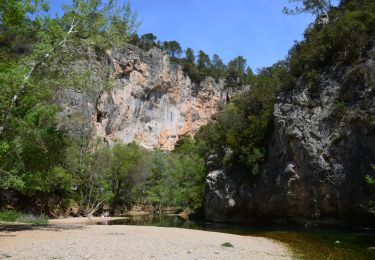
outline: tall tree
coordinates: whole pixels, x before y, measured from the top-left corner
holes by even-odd
[[[209,55],[207,55],[204,51],[200,50],[199,50],[198,54],[198,58],[197,65],[199,70],[203,70],[208,68],[211,67],[211,61]]]
[[[311,13],[318,17],[319,17],[325,14],[328,14],[329,9],[332,7],[331,1],[329,0],[289,0],[289,3],[293,3],[298,4],[291,9],[287,7],[284,7],[283,12],[287,14],[298,14],[306,12]]]
[[[142,49],[148,50],[155,46],[156,46],[156,42],[157,38],[153,33],[149,33],[141,36],[140,39],[139,44]]]
[[[182,53],[182,49],[180,45],[177,41],[166,41],[164,42],[163,43],[163,49],[173,58],[179,57]]]
[[[195,64],[195,57],[194,50],[191,48],[187,48],[185,51],[185,59],[188,64]]]
[[[219,79],[224,78],[225,76],[226,70],[226,66],[223,62],[219,55],[218,54],[214,54],[212,58],[212,73],[214,78]]]
[[[239,56],[229,62],[228,64],[226,80],[226,87],[229,88],[233,88],[241,86],[245,84],[245,76],[246,60],[241,56]]]
[[[96,42],[103,47],[107,47],[114,43],[122,42],[128,38],[130,33],[135,30],[134,26],[137,26],[136,17],[131,11],[128,3],[121,8],[116,5],[114,1],[110,1],[104,2],[100,0],[74,0],[72,4],[64,6],[65,14],[61,19],[51,19],[47,17],[39,23],[43,24],[37,33],[37,40],[32,51],[25,62],[27,65],[18,70],[25,71],[9,101],[2,109],[2,115],[0,119],[0,137],[8,123],[9,117],[14,109],[20,97],[26,90],[30,81],[36,72],[41,66],[54,59],[60,53],[62,49],[67,47],[73,38],[83,39],[87,42]],[[18,16],[25,16],[29,13],[36,13],[39,7],[42,11],[45,6],[44,1],[16,1],[12,0],[9,3],[16,7],[24,2],[27,3],[23,8],[17,9]],[[0,7],[0,13],[3,20],[1,25],[5,26],[11,22],[16,25],[25,19],[18,18],[15,20],[5,19],[8,17],[8,1],[2,1]],[[35,20],[40,19],[37,16]]]

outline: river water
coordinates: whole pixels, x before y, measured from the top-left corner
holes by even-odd
[[[246,235],[267,237],[273,239],[286,243],[292,250],[297,259],[345,259],[351,260],[370,259],[375,260],[375,231],[370,229],[361,228],[357,229],[329,228],[304,227],[286,226],[268,226],[236,225],[205,222],[185,220],[177,216],[164,216],[154,215],[156,216],[129,217],[128,219],[109,221],[104,223],[110,225],[138,225],[185,228],[228,233],[242,235]]]

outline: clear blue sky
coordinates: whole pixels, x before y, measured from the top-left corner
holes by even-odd
[[[295,40],[301,40],[305,29],[313,20],[313,16],[306,14],[293,16],[289,16],[282,13],[282,8],[288,4],[288,0],[158,0],[131,0],[132,9],[138,13],[138,17],[143,21],[138,31],[141,34],[153,32],[161,41],[170,40],[178,40],[184,49],[190,47],[197,51],[201,49],[211,55],[215,53],[219,54],[225,62],[237,56],[242,55],[247,59],[247,64],[254,70],[258,68],[271,65],[279,60],[284,59]],[[60,12],[60,6],[64,3],[70,3],[70,0],[51,0],[51,13]],[[121,2],[126,0],[118,0]]]

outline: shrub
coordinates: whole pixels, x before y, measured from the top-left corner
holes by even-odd
[[[32,214],[26,214],[19,212],[11,210],[3,210],[1,211],[0,212],[0,220],[8,222],[17,222],[35,224],[39,225],[42,224],[47,224],[49,219],[45,216],[36,216]]]
[[[16,220],[20,215],[20,213],[15,211],[9,210],[3,210],[1,211],[0,212],[0,220],[8,222],[12,222],[16,221]]]
[[[48,223],[48,219],[47,217],[42,215],[40,216],[36,216],[32,214],[20,214],[20,215],[16,220],[16,222],[27,223],[39,225],[46,224]]]
[[[223,242],[225,243],[221,244],[221,246],[228,247],[234,247],[233,244],[232,244],[229,242]]]
[[[375,5],[373,1],[367,0],[362,1],[347,1],[338,8],[334,8],[329,12],[330,22],[325,25],[319,24],[319,19],[305,31],[305,39],[301,42],[296,44],[289,53],[289,60],[291,71],[295,76],[306,76],[313,71],[318,72],[324,70],[327,66],[332,64],[343,65],[351,64],[360,59],[370,44],[375,31]]]

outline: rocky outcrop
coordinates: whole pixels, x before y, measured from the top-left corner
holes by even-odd
[[[218,82],[208,76],[200,85],[192,83],[180,66],[172,63],[167,55],[159,49],[154,48],[147,52],[143,51],[133,45],[125,45],[107,52],[105,58],[91,57],[82,66],[88,68],[95,75],[100,71],[109,71],[111,80],[107,81],[102,77],[95,80],[93,84],[100,85],[104,91],[94,94],[72,90],[64,91],[60,95],[62,126],[66,128],[71,132],[83,132],[95,137],[101,138],[110,144],[120,141],[128,143],[134,141],[147,149],[160,148],[166,150],[172,150],[180,135],[194,135],[199,127],[209,122],[220,106],[224,104],[231,94],[224,90],[223,80]]]
[[[374,190],[365,182],[365,175],[373,173],[371,165],[375,163],[375,54],[373,50],[361,64],[343,68],[332,68],[320,76],[316,85],[300,80],[294,89],[281,94],[274,108],[274,120],[275,128],[269,144],[269,154],[260,176],[254,180],[250,173],[234,173],[219,169],[212,170],[206,178],[205,209],[206,217],[213,220],[226,221],[243,221],[310,222],[334,223],[350,222],[365,223],[366,208]]]

